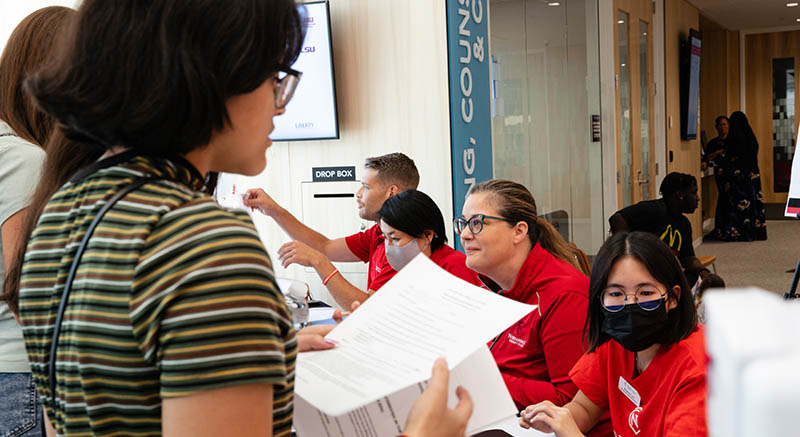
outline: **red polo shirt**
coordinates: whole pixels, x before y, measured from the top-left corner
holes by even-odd
[[[528,255],[518,273],[514,284],[510,290],[498,292],[502,295],[517,301],[538,306],[538,308],[503,332],[493,344],[489,343],[494,357],[512,398],[520,409],[547,400],[561,407],[571,401],[578,389],[568,373],[584,353],[582,335],[587,313],[589,279],[573,266],[549,253],[537,243]],[[610,436],[610,423],[605,419],[597,425],[589,435],[594,436]]]
[[[368,263],[368,280],[367,289],[375,291],[380,289],[387,281],[393,277],[396,273],[388,263],[385,254],[384,237],[378,223],[364,232],[354,234],[345,238],[346,243],[350,251],[362,261]]]

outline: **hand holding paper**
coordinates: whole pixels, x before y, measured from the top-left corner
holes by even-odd
[[[433,362],[440,356],[445,357],[452,370],[450,394],[454,393],[453,383],[466,386],[475,403],[475,411],[467,429],[473,430],[512,416],[516,411],[486,343],[509,326],[532,311],[535,307],[510,300],[468,283],[446,272],[424,256],[418,256],[363,305],[326,337],[336,342],[338,347],[328,351],[306,353],[298,356],[295,387],[297,396],[296,425],[300,432],[305,421],[314,421],[325,415],[324,423],[340,420],[335,417],[351,412],[341,423],[375,426],[377,435],[399,432],[410,407],[424,389],[422,382],[429,378]],[[382,413],[394,428],[378,429],[371,417]],[[306,427],[308,437],[330,429],[311,431]],[[456,399],[451,395],[451,408],[455,407]]]

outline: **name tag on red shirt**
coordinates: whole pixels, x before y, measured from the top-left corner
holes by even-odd
[[[621,392],[638,407],[641,406],[641,398],[635,388],[620,375],[619,380],[618,387]]]

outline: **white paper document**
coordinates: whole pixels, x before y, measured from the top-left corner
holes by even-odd
[[[427,385],[427,380],[406,388],[340,416],[329,416],[315,408],[301,398],[296,398],[294,416],[298,437],[316,436],[347,437],[393,436],[401,433],[411,407]],[[467,427],[467,435],[496,423],[498,417],[515,418],[516,408],[505,386],[493,357],[486,346],[484,345],[453,369],[450,374],[448,407],[454,408],[458,401],[455,392],[457,386],[461,385],[470,392],[473,402],[473,413]],[[517,425],[520,431],[525,431]]]
[[[798,134],[792,166],[789,191],[785,212],[785,216],[796,218],[800,215],[800,158],[798,158],[798,147],[800,147],[800,134]]]
[[[472,435],[480,437],[504,437],[508,435],[515,437],[555,437],[555,433],[546,433],[530,428],[526,429],[521,427],[519,423],[520,418],[515,415],[473,432]]]
[[[296,367],[295,390],[299,414],[305,402],[317,411],[317,421],[323,421],[352,412],[357,416],[371,417],[374,411],[387,411],[394,416],[402,428],[407,411],[421,391],[420,383],[429,379],[435,358],[444,356],[453,372],[453,380],[469,389],[473,400],[481,398],[492,399],[497,389],[505,400],[494,400],[479,409],[477,403],[470,424],[476,427],[491,424],[515,412],[514,406],[485,343],[536,308],[511,300],[468,283],[450,274],[422,255],[415,258],[347,319],[326,337],[337,342],[337,347],[330,350],[298,354]],[[309,415],[295,414],[295,426],[300,437],[329,434],[300,434]],[[496,407],[484,416],[482,408]],[[348,423],[358,423],[355,417],[348,416]],[[344,435],[362,435],[348,430]],[[451,402],[455,405],[455,396],[451,393]]]

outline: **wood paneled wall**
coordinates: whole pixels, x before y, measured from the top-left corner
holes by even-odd
[[[726,113],[730,115],[733,112],[741,108],[740,87],[740,33],[737,31],[726,31],[726,42],[727,50],[726,63],[727,67],[726,71],[727,75],[727,109]]]
[[[690,28],[699,29],[700,22],[699,11],[685,0],[666,0],[664,5],[665,11],[665,27],[664,31],[665,51],[665,89],[666,105],[667,173],[676,171],[693,175],[700,181],[700,140],[681,141],[680,110],[680,41],[687,38]],[[702,230],[701,212],[699,208],[695,213],[689,216],[693,231],[693,239],[700,237]],[[670,152],[674,158],[670,161]]]
[[[728,115],[727,93],[728,89],[727,82],[727,31],[721,26],[703,15],[700,15],[699,29],[702,35],[700,94],[700,133],[705,132],[707,140],[714,138],[717,134],[714,121],[718,115]]]
[[[800,31],[793,31],[745,35],[745,72],[746,114],[759,142],[759,163],[763,193],[765,202],[786,202],[788,193],[774,193],[774,187],[772,125],[773,115],[772,64],[773,58],[788,58],[793,57],[795,61],[795,73],[800,69]],[[800,110],[800,99],[795,98],[795,133],[797,133]],[[798,85],[796,81],[795,86],[795,95],[798,95]]]

